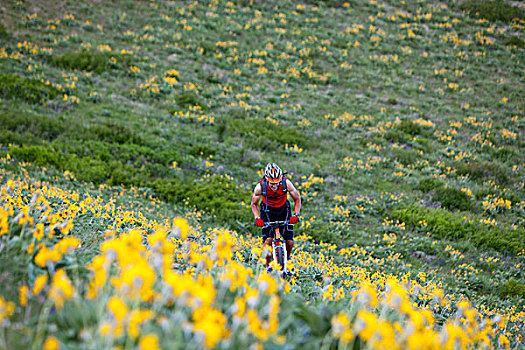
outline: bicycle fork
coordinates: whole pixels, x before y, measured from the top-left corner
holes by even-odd
[[[283,248],[283,242],[284,243],[280,236],[279,229],[280,228],[276,228],[275,231],[275,237],[272,241],[272,251],[273,261],[274,261],[279,265],[280,265],[277,257],[276,248],[280,246],[282,250],[283,249],[283,267],[282,265],[283,271],[281,272],[285,273],[288,272],[287,265],[287,251],[285,243]]]

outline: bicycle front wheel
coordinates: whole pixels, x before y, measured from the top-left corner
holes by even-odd
[[[281,269],[284,269],[284,250],[282,246],[278,246],[277,248],[276,246],[276,256],[277,262],[281,267]]]

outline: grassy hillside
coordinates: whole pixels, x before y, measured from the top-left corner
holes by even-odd
[[[82,194],[101,188],[111,189],[101,201],[117,202],[115,208],[139,212],[157,224],[189,211],[199,218],[193,223],[200,238],[209,230],[233,230],[243,238],[257,234],[249,205],[252,190],[267,162],[278,162],[298,188],[303,200],[302,222],[295,232],[305,237],[304,250],[310,254],[325,249],[333,264],[399,277],[409,273],[419,283],[434,282],[455,300],[465,297],[476,307],[488,307],[518,321],[525,303],[525,275],[523,271],[525,244],[524,72],[523,61],[525,10],[514,3],[499,1],[400,1],[367,1],[205,1],[199,2],[143,1],[96,2],[6,1],[0,7],[0,151],[3,181],[45,182]],[[73,229],[81,242],[92,242],[77,265],[87,264],[100,252],[105,227],[93,226],[97,220],[78,218],[75,212]],[[30,241],[10,224],[0,236],[5,261],[11,261],[21,252],[7,253],[14,236],[25,252]],[[319,279],[320,288],[342,288],[347,297],[362,284],[346,285],[354,276],[348,271],[335,282]],[[35,275],[5,272],[9,278],[0,280],[1,286],[33,284]],[[322,294],[301,280],[296,293],[311,303],[322,299]],[[25,202],[11,203],[13,186],[6,186],[1,204],[23,210]],[[515,346],[521,342],[519,325],[500,333]],[[453,313],[434,312],[439,329]],[[149,214],[141,197],[155,198],[155,205]],[[123,230],[146,224],[138,220],[126,225],[117,220]],[[121,204],[112,193],[132,191]],[[146,235],[159,228],[151,223],[142,233]],[[52,249],[58,238],[43,241]],[[3,221],[17,215],[2,211]],[[51,325],[40,334],[53,333]],[[504,346],[495,336],[493,345]],[[203,247],[214,241],[203,239]],[[55,269],[47,271],[51,280]]]

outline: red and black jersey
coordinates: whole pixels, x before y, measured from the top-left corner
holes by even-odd
[[[285,178],[280,182],[277,191],[275,192],[268,186],[268,182],[263,180],[259,182],[261,186],[263,195],[262,196],[262,200],[265,205],[266,203],[268,207],[282,207],[286,203],[287,199],[287,189],[282,187],[286,185],[286,180]],[[267,186],[267,188],[262,188],[263,186]]]

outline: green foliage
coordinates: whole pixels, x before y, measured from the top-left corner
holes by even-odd
[[[337,243],[341,241],[341,237],[336,236],[334,230],[329,223],[321,221],[314,221],[308,231],[307,234],[311,236],[315,241],[330,242]]]
[[[31,115],[23,113],[12,113],[5,111],[0,114],[0,143],[15,143],[19,144],[24,143],[28,144],[37,143],[41,140],[53,140],[65,132],[66,129],[64,117],[59,117],[53,118],[40,115]]]
[[[420,125],[413,122],[411,120],[405,119],[401,123],[397,124],[395,128],[390,129],[384,134],[384,138],[389,141],[395,143],[404,144],[408,143],[411,138],[417,135],[426,135],[427,133]]]
[[[469,178],[475,181],[483,181],[488,179],[492,179],[501,184],[506,184],[510,181],[508,170],[505,168],[494,162],[483,162],[472,161],[468,162],[459,162],[455,164],[458,175],[465,176],[469,176]]]
[[[452,213],[446,209],[424,208],[414,204],[404,209],[392,210],[391,217],[403,221],[408,226],[413,226],[427,231],[440,238],[452,240],[469,240],[476,246],[490,248],[502,252],[510,252],[516,254],[525,248],[525,230],[521,228],[514,231],[503,228],[486,226],[478,222],[477,218],[468,218],[462,213]],[[423,220],[427,222],[427,227],[420,224]]]
[[[404,165],[408,165],[416,163],[419,158],[419,153],[415,150],[403,148],[399,148],[394,150],[394,154],[396,159],[402,164]]]
[[[421,180],[420,180],[417,186],[417,189],[424,192],[429,192],[433,190],[444,186],[443,182],[437,179],[433,178],[426,178]]]
[[[384,137],[387,141],[400,144],[405,144],[409,141],[409,137],[407,134],[400,130],[396,129],[392,129],[385,133],[384,132]]]
[[[11,149],[12,155],[24,161],[33,163],[38,166],[53,166],[60,169],[64,168],[65,160],[53,149],[49,146],[43,146],[33,145],[27,146],[23,146]]]
[[[77,174],[77,178],[84,181],[98,183],[106,182],[114,184],[133,184],[138,185],[150,178],[167,177],[171,174],[170,164],[175,161],[181,164],[183,160],[179,150],[164,142],[154,142],[138,134],[125,125],[107,122],[101,124],[87,125],[74,120],[66,120],[63,116],[55,117],[36,114],[32,115],[4,110],[0,115],[0,142],[4,144],[13,143],[22,145],[12,149],[11,154],[19,159],[47,167],[52,166],[62,170],[69,170]]]
[[[517,296],[523,298],[525,298],[525,285],[519,282],[512,278],[511,279],[504,283],[501,287],[500,293],[502,297],[512,297]]]
[[[502,162],[516,162],[516,163],[520,161],[521,157],[520,153],[514,148],[508,146],[504,146],[496,149],[491,149],[491,153],[495,156],[494,157]]]
[[[71,70],[78,70],[99,73],[130,64],[130,58],[125,55],[115,54],[107,52],[91,51],[85,50],[74,52],[67,52],[59,56],[51,56],[50,59],[53,64],[61,68]]]
[[[502,0],[470,0],[463,2],[460,6],[461,10],[465,11],[469,14],[492,21],[511,22],[514,18],[525,19],[525,11],[519,7],[513,6]]]
[[[56,88],[50,85],[48,85],[38,80],[30,78],[25,78],[17,75],[5,74],[0,74],[0,96],[5,99],[20,99],[32,104],[41,103],[54,98],[60,95],[60,91]]]
[[[456,188],[446,187],[439,187],[434,190],[432,196],[433,200],[440,202],[443,207],[452,210],[459,210],[468,211],[473,208],[472,202],[469,197],[465,193],[460,190]]]
[[[92,125],[87,131],[89,135],[82,135],[83,138],[88,139],[96,139],[101,141],[114,142],[121,144],[125,144],[127,143],[132,144],[143,145],[145,142],[142,137],[125,126],[117,123],[107,122],[107,123]]]
[[[241,202],[249,202],[251,194],[247,189],[242,188],[236,183],[222,176],[213,176],[202,182],[184,183],[177,179],[152,181],[147,185],[153,189],[161,198],[176,202],[185,202],[188,198],[190,204],[200,210],[206,211],[211,214],[220,222],[226,223],[238,229],[245,229],[252,220],[251,210],[242,209]]]
[[[195,93],[189,92],[183,92],[176,95],[175,98],[176,103],[181,107],[195,106],[199,106],[202,110],[206,110],[207,109],[206,105]]]
[[[310,4],[321,7],[325,7],[338,8],[342,7],[347,1],[343,0],[306,0],[303,2]]]
[[[515,46],[519,48],[525,48],[525,41],[521,39],[517,36],[512,35],[507,37],[504,40],[504,44],[506,45]]]
[[[207,157],[211,155],[215,155],[216,153],[216,148],[203,144],[199,144],[192,147],[189,153],[194,156],[199,157]]]
[[[393,105],[397,105],[398,103],[398,101],[394,98],[390,97],[387,101],[388,104]]]
[[[412,136],[419,135],[423,133],[423,131],[420,125],[415,123],[410,120],[404,120],[396,126],[397,129],[407,134]]]
[[[254,149],[258,149],[268,151],[275,151],[282,150],[285,144],[292,146],[295,144],[302,148],[310,146],[313,142],[311,138],[302,132],[294,128],[288,128],[281,125],[276,125],[270,121],[259,119],[251,119],[247,120],[239,119],[229,119],[225,127],[225,134],[231,137],[242,137],[246,145]]]
[[[5,26],[1,23],[0,24],[0,40],[4,41],[8,41],[10,39],[10,35],[7,30]]]

